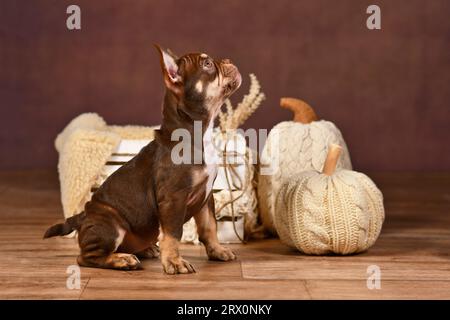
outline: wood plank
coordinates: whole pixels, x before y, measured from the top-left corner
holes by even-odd
[[[220,281],[214,280],[198,280],[195,275],[182,275],[163,280],[145,281],[138,279],[127,280],[126,284],[118,279],[110,279],[92,278],[81,297],[83,299],[192,299],[228,299],[232,300],[241,299],[309,299],[310,297],[306,289],[303,281],[277,281],[239,280]]]
[[[83,290],[88,282],[88,279],[81,279],[80,290],[76,289],[68,289],[66,285],[67,276],[57,276],[53,275],[49,276],[35,275],[22,276],[18,275],[13,275],[6,278],[0,276],[0,285],[1,289],[0,294],[0,299],[79,299]]]
[[[450,299],[450,281],[400,281],[382,280],[380,289],[376,289],[368,290],[366,281],[328,280],[307,280],[306,286],[312,299],[354,299],[358,300],[367,299],[382,299],[386,300],[391,299],[446,299]]]
[[[445,248],[450,248],[450,238],[440,237],[430,239],[418,237],[417,239],[408,237],[404,238],[397,237],[389,238],[382,235],[375,245],[366,252],[354,255],[346,256],[327,256],[321,257],[304,255],[297,250],[284,245],[279,239],[267,239],[263,241],[253,242],[248,245],[240,246],[237,250],[238,255],[246,255],[252,261],[277,261],[281,258],[287,261],[309,260],[311,261],[323,259],[339,259],[352,261],[373,263],[377,262],[432,262],[450,262],[450,250],[445,250]]]
[[[346,257],[299,257],[296,259],[288,259],[269,261],[248,261],[242,262],[243,277],[246,279],[311,280],[350,280],[367,279],[367,270],[369,266],[375,265],[380,268],[383,279],[388,280],[409,280],[407,281],[424,280],[434,281],[441,280],[450,281],[450,265],[448,261],[444,262],[392,262],[382,261],[378,262],[374,261],[359,261]]]

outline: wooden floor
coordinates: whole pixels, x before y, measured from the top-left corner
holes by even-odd
[[[46,227],[62,217],[57,178],[54,172],[35,171],[31,172],[0,172],[0,299],[221,299],[398,299],[450,299],[450,174],[373,174],[372,176],[385,194],[386,222],[378,242],[366,253],[344,257],[337,256],[315,257],[302,255],[286,247],[277,238],[232,246],[239,256],[237,261],[229,263],[209,262],[201,246],[183,245],[182,254],[198,268],[198,274],[173,276],[163,275],[159,260],[148,260],[143,263],[145,269],[133,272],[81,268],[81,289],[70,290],[66,286],[68,266],[76,264],[78,248],[74,240],[59,238],[41,240]],[[371,264],[381,268],[381,289],[368,290],[367,285],[367,269]]]

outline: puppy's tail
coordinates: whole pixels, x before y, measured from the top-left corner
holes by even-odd
[[[84,211],[81,213],[73,216],[67,219],[66,219],[64,223],[56,224],[50,227],[46,232],[43,238],[45,239],[48,238],[56,236],[63,236],[68,234],[75,230],[78,230],[79,228],[86,216],[86,214]]]

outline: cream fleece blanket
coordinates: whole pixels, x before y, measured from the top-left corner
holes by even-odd
[[[83,211],[85,203],[89,200],[91,196],[90,189],[98,179],[103,167],[109,158],[116,149],[122,139],[153,139],[155,127],[131,126],[108,126],[102,117],[94,113],[85,113],[73,119],[57,137],[55,141],[55,145],[56,149],[59,153],[59,159],[58,168],[61,192],[61,197],[64,215],[67,218]]]

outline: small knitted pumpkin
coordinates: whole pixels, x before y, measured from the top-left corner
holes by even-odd
[[[275,211],[275,204],[276,196],[283,182],[293,176],[306,170],[321,170],[325,161],[328,145],[334,143],[343,146],[343,154],[337,165],[340,168],[352,169],[350,156],[340,131],[332,122],[318,119],[314,111],[308,104],[301,100],[292,98],[282,98],[280,102],[281,107],[289,109],[294,112],[294,121],[285,121],[278,124],[271,130],[261,155],[261,167],[258,179],[258,201],[261,219],[266,230],[276,234],[273,222]],[[266,170],[272,166],[272,170]]]
[[[307,171],[298,175],[283,185],[277,197],[276,205],[275,226],[282,241],[289,245],[307,254],[325,254],[329,253],[344,254],[350,254],[364,251],[374,244],[380,232],[384,218],[383,196],[372,180],[362,173],[343,169],[335,171],[341,148],[337,145],[331,145],[327,157],[322,173],[315,171]]]

